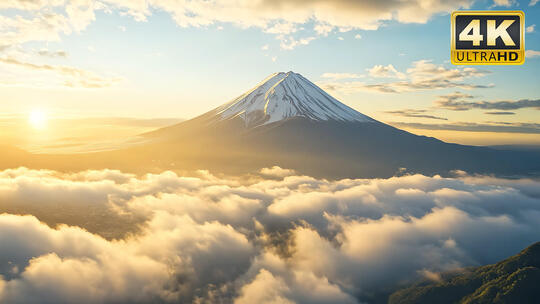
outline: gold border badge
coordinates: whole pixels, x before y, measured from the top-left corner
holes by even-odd
[[[451,15],[451,62],[455,65],[522,65],[525,61],[525,43],[524,39],[525,25],[525,16],[523,11],[517,10],[513,10],[511,11],[454,11]],[[456,25],[455,23],[456,17],[461,15],[500,16],[519,16],[520,24],[520,49],[476,49],[466,50],[456,49]],[[501,57],[495,55],[501,53],[505,53],[509,56],[508,52],[516,52],[518,56],[517,60],[510,61],[506,55],[505,60],[497,60]],[[492,57],[496,60],[491,61]],[[458,59],[462,57],[462,61]]]

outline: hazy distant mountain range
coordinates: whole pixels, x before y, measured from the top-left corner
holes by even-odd
[[[343,104],[299,74],[290,72],[273,74],[254,88],[232,101],[191,120],[144,134],[144,143],[137,146],[114,151],[68,156],[39,156],[26,163],[41,165],[55,163],[54,169],[83,169],[83,165],[95,168],[116,168],[126,170],[207,169],[229,173],[248,173],[261,168],[276,165],[310,175],[334,178],[349,177],[387,177],[403,171],[428,174],[445,174],[452,170],[462,170],[472,173],[508,175],[537,175],[540,171],[540,154],[536,151],[512,151],[445,143],[434,138],[415,135],[377,121]],[[63,157],[71,160],[62,162]]]

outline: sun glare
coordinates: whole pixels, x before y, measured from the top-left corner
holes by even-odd
[[[29,115],[29,124],[35,129],[44,129],[46,126],[47,121],[47,117],[45,112],[41,110],[32,110]]]

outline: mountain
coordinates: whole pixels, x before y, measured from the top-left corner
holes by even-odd
[[[331,178],[354,177],[389,177],[406,168],[408,172],[416,172],[428,174],[444,174],[457,169],[477,173],[489,173],[509,175],[520,174],[537,174],[540,170],[540,157],[538,153],[528,152],[516,152],[446,143],[436,139],[412,134],[377,121],[343,104],[299,74],[289,72],[272,74],[253,88],[232,101],[193,119],[145,134],[145,138],[154,146],[154,162],[172,163],[181,168],[204,168],[233,173],[246,172],[273,165],[294,169],[302,173]]]
[[[216,109],[214,114],[221,120],[231,119],[239,117],[244,120],[246,127],[255,127],[272,123],[295,117],[300,117],[316,121],[367,122],[374,122],[374,120],[345,105],[332,97],[301,75],[291,71],[287,73],[277,73],[270,76],[253,89],[249,91],[232,101]]]
[[[230,174],[253,173],[265,167],[278,166],[295,170],[299,173],[324,178],[356,178],[389,177],[401,172],[415,173],[448,175],[452,170],[462,170],[472,173],[506,175],[538,175],[540,171],[540,151],[511,151],[446,143],[434,138],[415,135],[375,120],[338,101],[301,75],[293,72],[272,74],[246,93],[227,103],[195,118],[141,135],[142,140],[138,144],[113,151],[64,155],[17,155],[9,162],[9,166],[23,166],[64,170],[77,170],[109,168],[141,173],[168,170],[188,171],[203,169]],[[0,160],[0,167],[8,166]]]
[[[301,120],[312,123],[325,123],[336,122],[345,124],[370,123],[378,123],[377,121],[359,112],[340,102],[301,75],[291,71],[286,73],[282,72],[272,74],[250,90],[233,100],[189,121],[148,133],[150,137],[157,138],[161,136],[170,137],[177,137],[187,126],[192,127],[199,123],[198,129],[232,126],[240,133],[247,131],[258,131],[275,127],[292,120]]]
[[[442,304],[459,303],[465,304],[480,303],[540,303],[540,290],[538,286],[540,279],[540,241],[525,249],[518,254],[496,264],[469,269],[460,273],[444,274],[439,282],[428,281],[419,283],[408,288],[397,291],[390,296],[388,304],[407,304],[438,303]]]

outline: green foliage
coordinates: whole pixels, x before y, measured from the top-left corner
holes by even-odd
[[[532,245],[516,255],[496,264],[479,267],[452,274],[445,274],[440,282],[421,282],[410,287],[394,292],[389,298],[388,304],[428,303],[451,304],[455,303],[464,304],[515,303],[540,303],[540,242]]]

